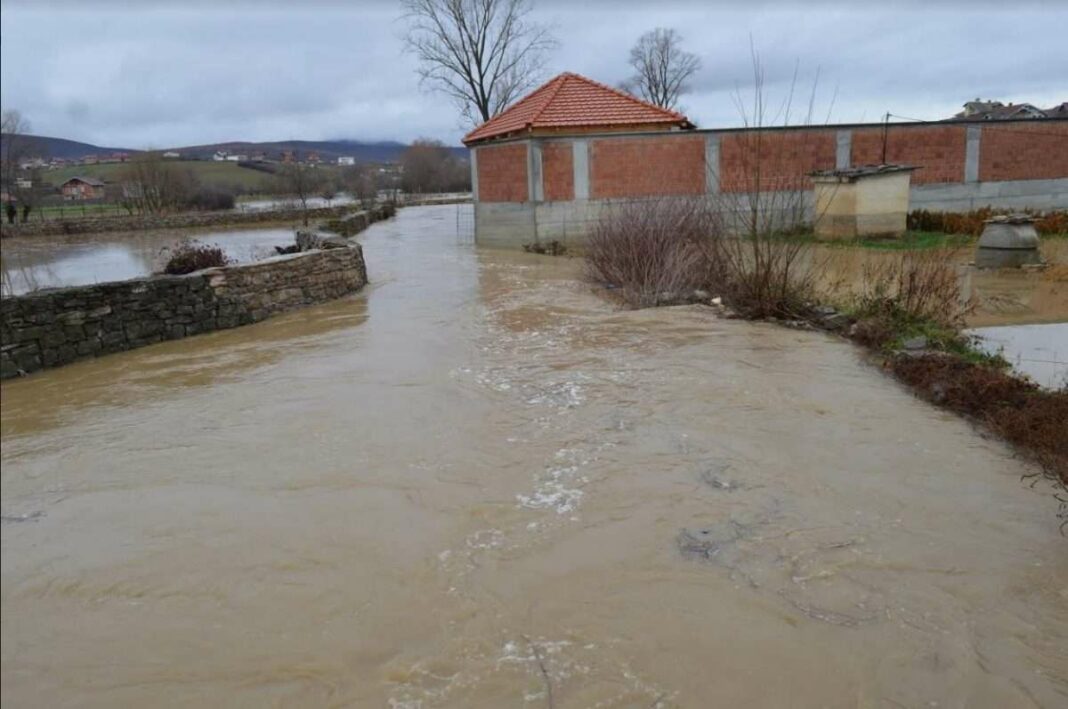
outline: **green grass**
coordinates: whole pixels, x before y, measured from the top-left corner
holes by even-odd
[[[861,238],[839,243],[844,245],[881,250],[916,250],[963,247],[972,244],[977,238],[970,235],[952,234],[936,232],[910,231],[899,237],[893,238]]]
[[[895,237],[864,237],[853,239],[819,240],[810,232],[799,234],[782,235],[778,238],[787,241],[799,241],[832,248],[858,248],[889,251],[902,251],[965,247],[973,244],[978,238],[970,235],[950,234],[938,232],[909,231],[902,235]]]
[[[244,191],[270,191],[279,182],[276,176],[263,172],[243,167],[231,162],[201,161],[174,161],[174,165],[189,170],[202,186],[225,188],[236,187]],[[119,163],[76,166],[43,172],[41,177],[44,181],[57,187],[71,177],[80,176],[94,177],[107,182],[117,182],[121,180],[122,173],[129,166]]]
[[[1003,369],[1011,365],[998,353],[991,354],[979,348],[974,337],[963,333],[959,327],[943,323],[930,318],[915,316],[883,300],[879,303],[855,303],[842,308],[857,323],[864,321],[880,323],[877,329],[885,332],[885,338],[878,344],[873,343],[876,349],[888,355],[902,350],[906,341],[919,337],[925,338],[927,343],[924,349],[948,353],[973,364]]]
[[[32,217],[37,218],[54,219],[68,217],[126,215],[127,211],[117,204],[99,203],[88,203],[77,201],[70,201],[63,204],[41,206],[34,209]]]

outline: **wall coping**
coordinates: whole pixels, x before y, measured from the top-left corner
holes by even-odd
[[[1008,119],[993,121],[973,121],[961,120],[830,124],[723,128],[700,128],[682,131],[632,131],[571,132],[564,130],[552,135],[532,135],[512,137],[473,145],[468,149],[472,150],[516,143],[561,140],[650,137],[660,138],[667,137],[701,136],[757,132],[773,132],[824,131],[865,129],[938,127],[957,128],[1009,125],[1047,125],[1055,123],[1068,124],[1068,118],[1049,117],[1030,119]]]

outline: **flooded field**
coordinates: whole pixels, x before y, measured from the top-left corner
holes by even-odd
[[[455,235],[456,207],[411,208],[362,234],[372,285],[361,295],[242,328],[176,341],[34,375],[2,385],[2,644],[3,706],[740,707],[1059,707],[1068,702],[1068,555],[1047,487],[1020,478],[1035,471],[958,418],[920,402],[869,364],[853,345],[824,334],[717,318],[699,305],[633,312],[616,310],[579,280],[579,261],[477,249]]]
[[[974,247],[960,248],[951,253],[958,265],[963,288],[976,306],[968,318],[968,324],[973,327],[1060,322],[1068,322],[1068,237],[1043,238],[1041,252],[1048,267],[1037,270],[1011,269],[976,269],[970,265],[974,260]],[[889,250],[816,247],[814,257],[828,269],[823,285],[845,292],[855,288],[865,276],[866,269],[900,258],[901,252]]]
[[[2,259],[0,263],[0,284],[3,294],[20,294],[36,289],[88,284],[125,279],[148,275],[160,269],[165,261],[165,251],[186,238],[221,246],[230,258],[237,262],[245,262],[274,255],[274,246],[293,244],[294,229],[282,228],[231,229],[217,228],[207,230],[187,229],[129,233],[110,233],[75,235],[64,237],[30,237],[5,239],[2,244]]]

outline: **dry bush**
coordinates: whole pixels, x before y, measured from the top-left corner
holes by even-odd
[[[737,237],[726,236],[721,232],[717,235],[700,243],[712,281],[708,286],[724,297],[729,305],[744,316],[757,319],[770,317],[791,318],[804,317],[811,308],[816,295],[816,288],[821,262],[815,259],[808,244],[794,240],[783,240],[772,235],[760,233]]]
[[[1028,209],[1018,210],[998,209],[984,207],[966,212],[934,212],[926,210],[914,210],[908,214],[907,226],[909,230],[978,236],[983,232],[985,221],[995,216],[1016,213],[1024,213],[1036,217],[1035,228],[1040,235],[1061,235],[1068,234],[1068,212],[1064,211],[1042,212]]]
[[[721,297],[729,306],[746,317],[757,319],[771,317],[795,318],[803,316],[812,306],[818,272],[807,243],[782,239],[760,230],[739,236],[730,236],[723,211],[707,199],[678,197],[620,203],[604,213],[588,237],[585,250],[588,277],[594,281],[620,288],[623,300],[633,307],[646,307],[688,301],[699,289]]]
[[[974,303],[963,295],[952,250],[905,251],[888,259],[866,265],[863,270],[863,288],[857,296],[854,310],[858,320],[854,333],[855,338],[865,344],[878,347],[918,327],[941,328],[951,337],[956,337],[965,317],[974,307]]]
[[[697,199],[678,198],[625,202],[606,209],[589,234],[585,245],[586,273],[591,280],[618,288],[624,301],[633,307],[645,307],[681,302],[708,283],[709,271],[705,251],[698,244],[707,238],[710,230],[709,213]]]
[[[534,253],[543,255],[560,256],[564,255],[568,252],[566,245],[557,240],[552,240],[547,243],[543,243],[539,241],[528,243],[522,245],[523,250],[528,253]]]
[[[208,245],[193,240],[180,242],[172,251],[163,269],[164,274],[181,275],[208,268],[224,266],[231,262],[222,248],[216,245]]]

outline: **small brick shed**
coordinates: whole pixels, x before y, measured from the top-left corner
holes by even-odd
[[[1068,119],[1039,119],[977,123],[968,121],[697,130],[687,116],[649,104],[623,92],[573,73],[562,73],[464,137],[471,154],[476,240],[479,244],[513,247],[540,240],[579,244],[602,210],[619,201],[668,196],[706,196],[718,204],[731,201],[735,206],[757,191],[799,191],[811,216],[815,212],[811,173],[882,162],[915,165],[909,196],[910,209],[964,211],[983,206],[1068,210]],[[759,185],[754,185],[750,168],[755,140],[764,156]]]

